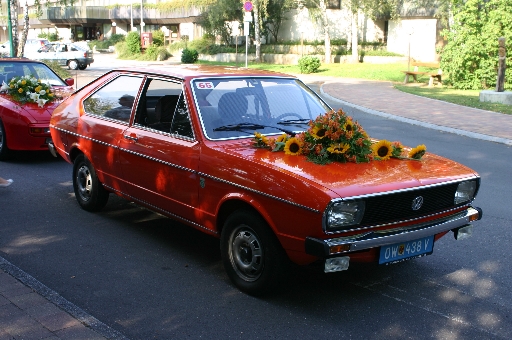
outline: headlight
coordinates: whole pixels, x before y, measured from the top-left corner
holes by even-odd
[[[477,188],[477,182],[475,181],[466,181],[459,183],[459,184],[455,193],[454,202],[454,204],[458,204],[463,203],[470,202],[474,199],[476,190]]]
[[[364,215],[365,205],[364,201],[332,201],[325,211],[324,218],[324,223],[326,231],[332,231],[336,229],[345,228],[351,226],[356,225],[360,223]]]

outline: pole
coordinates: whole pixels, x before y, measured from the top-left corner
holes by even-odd
[[[9,33],[10,51],[10,57],[14,57],[14,49],[12,31],[11,12],[11,5],[10,0],[7,0],[8,18],[8,27]]]
[[[143,15],[143,0],[141,0],[141,13],[140,11],[141,19],[141,24],[140,22],[141,29],[141,33],[144,32],[144,28]]]
[[[133,31],[133,3],[131,3],[130,6],[130,31]]]
[[[248,66],[248,39],[249,41],[248,37],[250,36],[246,35],[246,48],[245,63],[245,68],[249,67]]]

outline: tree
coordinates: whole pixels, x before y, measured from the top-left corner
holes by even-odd
[[[498,59],[498,38],[505,37],[508,44],[512,41],[512,0],[468,0],[461,6],[453,7],[453,23],[450,29],[442,32],[448,42],[441,52],[441,66],[447,77],[445,83],[450,84],[459,89],[472,89],[476,90],[494,87],[496,83]],[[512,77],[507,77],[505,85],[505,89],[512,89]],[[507,58],[507,68],[512,67],[512,57]]]
[[[310,17],[319,22],[323,30],[324,36],[324,47],[325,51],[324,62],[329,64],[331,61],[331,53],[330,34],[330,30],[331,24],[328,17],[327,12],[327,7],[326,0],[305,0],[305,5],[309,10]]]
[[[268,4],[266,8],[265,27],[268,32],[272,35],[274,42],[278,43],[278,35],[279,31],[282,21],[286,19],[285,13],[294,7],[295,4],[293,0],[269,0]]]
[[[232,29],[230,22],[235,21],[242,22],[243,10],[240,0],[220,0],[207,7],[203,14],[203,17],[201,23],[202,27],[206,30],[206,32],[214,36],[220,36],[223,42],[228,45],[231,43]]]

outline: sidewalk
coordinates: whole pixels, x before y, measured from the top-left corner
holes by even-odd
[[[422,126],[512,146],[512,116],[461,106],[404,93],[394,89],[390,82],[384,82],[355,79],[327,77],[320,77],[316,75],[296,75],[306,83],[321,85],[322,94],[332,99],[357,108],[369,113]],[[126,339],[124,336],[88,314],[4,259],[0,256],[0,340],[23,339],[85,339],[89,340],[100,339]],[[123,61],[118,66],[143,66],[143,62]],[[170,63],[161,62],[148,64],[170,65]],[[106,61],[107,57],[102,56],[98,61]]]

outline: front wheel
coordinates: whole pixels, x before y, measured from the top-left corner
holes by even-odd
[[[225,222],[221,235],[221,253],[224,266],[229,277],[236,287],[251,295],[261,295],[269,292],[277,287],[288,268],[288,258],[276,237],[268,225],[259,215],[247,210],[238,210],[231,214]]]
[[[77,70],[79,66],[79,64],[77,60],[69,60],[68,65],[69,68],[73,70]]]
[[[87,211],[100,211],[106,204],[109,197],[109,192],[104,189],[96,174],[95,169],[87,158],[82,154],[75,159],[73,167],[73,185],[76,199],[82,208]]]
[[[85,70],[87,68],[87,64],[80,64],[78,67],[79,70]]]

